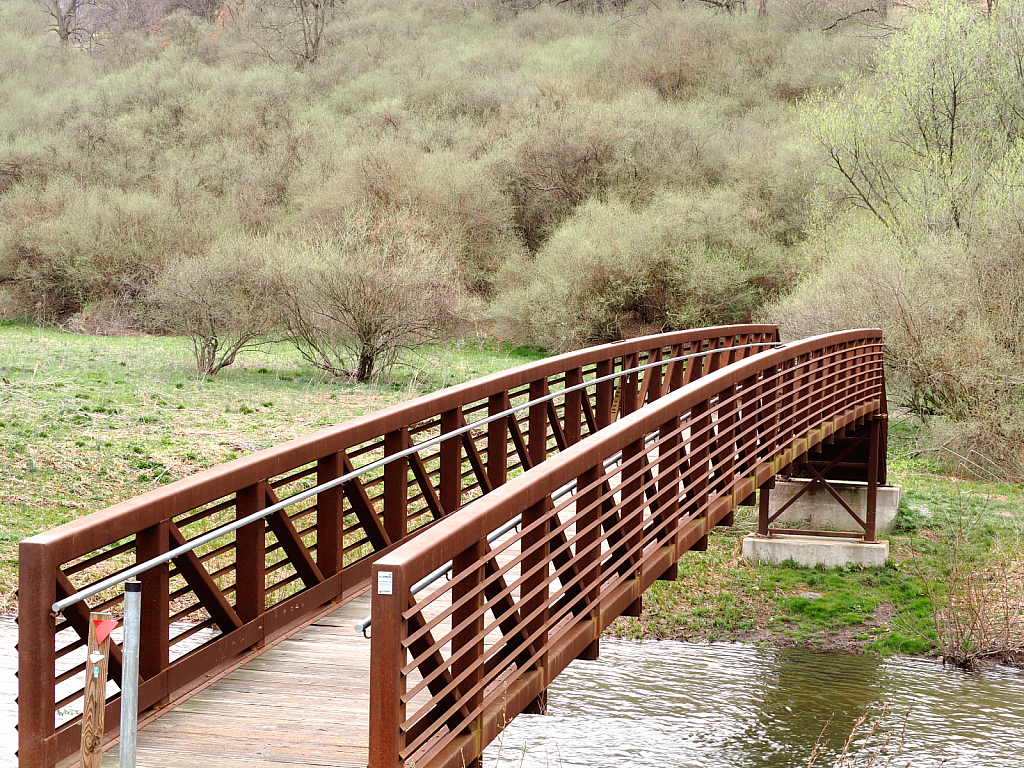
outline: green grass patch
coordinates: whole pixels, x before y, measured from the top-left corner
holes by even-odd
[[[367,386],[329,380],[307,365],[290,345],[278,344],[245,355],[214,378],[197,377],[186,339],[159,337],[95,337],[8,323],[0,324],[0,613],[14,612],[18,540],[202,470],[427,392],[538,359],[542,352],[487,339],[474,339],[426,349],[403,361],[389,381]]]

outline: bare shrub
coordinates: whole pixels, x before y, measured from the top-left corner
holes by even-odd
[[[940,520],[933,573],[924,571],[921,558],[915,558],[920,578],[932,607],[932,637],[927,638],[945,663],[972,670],[992,661],[1019,665],[1024,659],[1024,542],[1019,521],[992,515],[984,504],[973,503],[962,497],[951,512]]]
[[[996,466],[1015,482],[1024,476],[1024,383],[1019,362],[1024,356],[1024,336],[1020,332],[1019,291],[1024,282],[1024,265],[1004,239],[922,238],[911,246],[869,224],[846,221],[846,233],[828,235],[807,249],[816,267],[789,296],[770,307],[763,316],[778,321],[787,339],[850,327],[881,327],[884,334],[889,385],[895,402],[931,423],[932,436],[929,442],[944,465],[962,459],[970,473],[983,476]]]
[[[216,242],[208,253],[171,262],[150,288],[148,302],[150,320],[160,329],[190,337],[198,375],[214,375],[224,368],[233,364],[241,351],[265,343],[267,335],[276,323],[280,313],[274,292],[275,282],[268,269],[269,243],[260,239],[230,238]]]
[[[889,725],[889,704],[884,704],[877,715],[863,714],[856,720],[836,757],[831,763],[831,768],[869,768],[876,766],[887,768],[899,766],[909,768],[910,762],[894,764],[893,762],[902,752],[909,713],[904,716],[902,725]],[[818,766],[820,758],[826,754],[829,742],[824,737],[824,732],[831,723],[831,719],[822,730],[808,759],[807,768]]]
[[[311,364],[333,376],[364,382],[388,371],[401,352],[438,340],[453,326],[458,308],[459,290],[452,263],[432,248],[430,241],[418,232],[415,220],[407,216],[382,216],[368,211],[349,212],[343,227],[339,227],[333,235],[303,242],[300,247],[293,243],[282,243],[280,291],[284,304],[284,321],[298,350]]]
[[[25,297],[25,303],[33,306],[36,318],[50,322],[64,322],[91,302],[116,300],[130,303],[142,297],[147,285],[170,254],[190,251],[197,233],[190,230],[152,196],[95,188],[80,189],[59,178],[40,192],[29,187],[7,194],[6,203],[8,234],[0,243],[12,287]]]
[[[988,561],[980,570],[972,563],[963,561],[956,552],[945,584],[946,592],[935,615],[935,626],[943,661],[967,669],[974,669],[989,659],[1007,663],[1020,663],[1024,658],[1024,558],[1017,547],[1017,551],[1000,551],[989,556]]]

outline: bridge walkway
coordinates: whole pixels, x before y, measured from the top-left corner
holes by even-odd
[[[366,768],[368,757],[370,665],[370,641],[353,628],[370,613],[370,595],[368,590],[337,607],[240,666],[222,675],[198,693],[159,714],[138,730],[138,768],[165,768],[170,765],[186,768],[302,768]],[[496,557],[502,568],[519,557],[520,546],[516,540]],[[447,595],[431,603],[425,614],[430,619],[451,605]],[[103,755],[102,768],[118,768],[118,750],[110,747]],[[426,689],[409,703],[413,709],[430,699]],[[514,535],[511,531],[493,542],[497,550]],[[519,578],[519,567],[513,563],[508,574],[512,584]],[[441,635],[451,630],[451,618],[440,621]],[[501,632],[496,630],[484,641],[487,648],[498,639]],[[409,678],[413,685],[420,680],[416,671]],[[518,601],[519,588],[512,590]]]

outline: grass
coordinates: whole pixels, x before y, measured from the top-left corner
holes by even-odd
[[[404,362],[387,384],[358,385],[328,380],[306,364],[290,345],[280,344],[247,355],[215,377],[196,377],[187,339],[144,337],[95,337],[8,323],[0,325],[0,614],[16,611],[17,542],[26,537],[207,468],[418,395],[540,358],[541,352],[492,340],[468,340],[426,350]]]

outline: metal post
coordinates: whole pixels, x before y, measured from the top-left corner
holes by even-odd
[[[870,422],[869,433],[868,483],[866,505],[866,523],[864,541],[870,543],[876,542],[876,513],[878,480],[881,442],[880,438],[881,432],[881,421],[876,417]]]
[[[122,650],[122,672],[119,768],[135,768],[138,704],[139,658],[141,628],[141,582],[137,580],[125,581],[124,600],[124,632]]]
[[[765,536],[769,535],[769,514],[770,492],[774,485],[774,479],[768,481],[763,485],[758,494],[759,508],[759,514],[758,531],[759,535]]]

